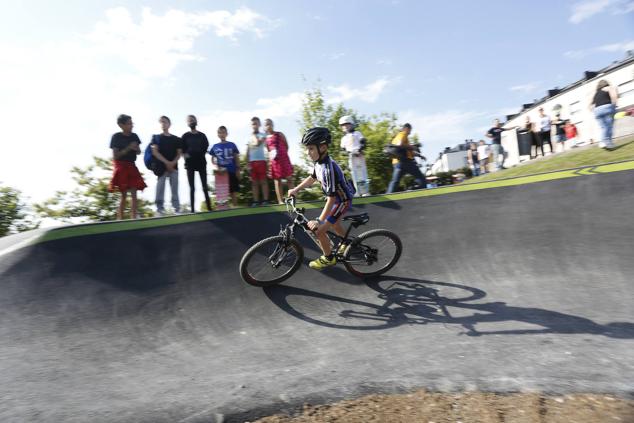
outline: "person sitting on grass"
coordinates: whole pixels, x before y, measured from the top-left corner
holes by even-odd
[[[340,167],[328,154],[328,147],[332,140],[330,132],[327,128],[317,127],[308,130],[304,135],[301,142],[306,148],[307,154],[314,163],[312,174],[306,178],[299,185],[288,192],[288,196],[296,196],[299,191],[311,185],[318,180],[327,199],[319,218],[308,222],[308,227],[315,232],[323,253],[318,259],[312,261],[308,264],[312,269],[320,270],[336,264],[335,252],[332,251],[327,231],[332,228],[340,236],[345,236],[345,231],[341,224],[341,219],[351,205],[354,194],[354,190],[347,181]]]

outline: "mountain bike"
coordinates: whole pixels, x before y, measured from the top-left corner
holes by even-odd
[[[305,208],[296,207],[296,197],[288,197],[285,202],[291,222],[282,228],[278,235],[266,238],[256,243],[245,252],[239,266],[240,274],[244,281],[255,286],[264,287],[277,284],[287,279],[297,271],[304,258],[304,249],[294,236],[298,229],[302,229],[321,251],[318,240],[314,232],[308,228],[309,219],[305,215]],[[402,252],[402,242],[396,234],[384,229],[374,229],[355,236],[350,236],[352,229],[367,224],[370,218],[367,213],[342,217],[343,221],[350,222],[343,238],[329,230],[328,235],[338,263],[343,263],[347,271],[353,275],[362,278],[373,277],[383,274],[392,268],[398,261]]]

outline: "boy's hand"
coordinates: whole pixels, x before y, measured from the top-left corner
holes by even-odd
[[[298,191],[297,188],[294,188],[290,190],[287,193],[287,194],[289,197],[293,196],[297,196]]]
[[[307,224],[308,228],[312,231],[316,231],[320,226],[320,224],[318,220],[310,220]]]

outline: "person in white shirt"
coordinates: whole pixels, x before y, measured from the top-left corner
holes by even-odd
[[[352,180],[356,190],[356,196],[365,196],[369,195],[369,187],[366,163],[363,151],[366,145],[366,140],[360,131],[355,130],[354,122],[351,116],[344,116],[339,119],[339,124],[345,135],[341,138],[341,148],[347,152],[348,156],[349,166],[351,173]]]
[[[480,164],[480,173],[483,174],[488,173],[487,168],[489,160],[489,154],[490,150],[488,145],[486,144],[484,140],[480,140],[477,149],[477,154]]]

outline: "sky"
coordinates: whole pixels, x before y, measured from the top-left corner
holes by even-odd
[[[342,103],[362,114],[397,113],[400,123],[410,122],[423,144],[423,154],[432,159],[446,146],[453,146],[468,138],[481,139],[494,118],[518,112],[522,104],[543,97],[548,89],[581,79],[584,70],[597,70],[624,58],[627,50],[634,50],[634,0],[532,1],[528,2],[488,1],[325,0],[165,1],[0,1],[0,114],[3,124],[0,183],[21,190],[27,201],[37,202],[74,187],[69,170],[74,166],[90,165],[92,156],[110,157],[109,139],[117,130],[116,117],[123,112],[132,116],[137,134],[145,145],[159,129],[158,117],[165,114],[173,120],[172,133],[182,135],[186,130],[185,119],[188,114],[198,115],[199,127],[213,142],[219,124],[229,128],[229,138],[243,150],[248,138],[251,116],[274,119],[276,128],[288,136],[292,160],[299,162],[299,125],[302,96],[307,89],[321,88],[329,104]],[[150,201],[154,195],[155,177],[145,172],[149,188],[141,195]],[[181,203],[189,202],[186,178],[181,169]]]

